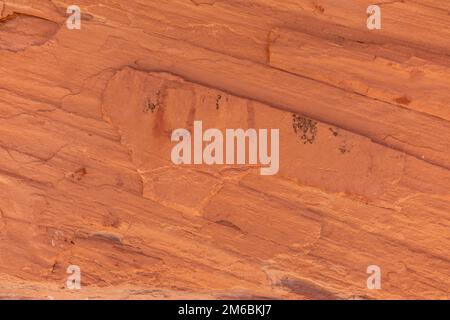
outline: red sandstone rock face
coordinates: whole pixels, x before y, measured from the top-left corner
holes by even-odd
[[[436,0],[383,3],[383,30],[368,31],[365,25],[367,1],[342,2],[330,1],[235,0],[231,1],[76,1],[82,12],[81,30],[70,30],[65,27],[67,1],[0,1],[0,141],[0,298],[139,298],[262,298],[321,299],[449,298],[450,119],[449,104],[450,7]],[[261,176],[258,165],[173,165],[171,134],[177,127],[192,130],[194,120],[202,120],[204,128],[280,129],[280,171],[274,176]],[[66,284],[68,265],[79,265],[82,273],[82,290],[68,290]],[[382,290],[369,290],[366,285],[368,265],[379,265],[382,272]]]

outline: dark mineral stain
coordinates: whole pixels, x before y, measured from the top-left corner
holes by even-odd
[[[412,102],[411,101],[406,95],[399,97],[393,100],[396,102],[400,104],[407,105],[408,105]]]
[[[348,152],[351,152],[345,148],[347,147],[340,147],[339,149],[342,154],[344,154]]]
[[[160,106],[160,103],[161,93],[159,90],[156,95],[156,98],[150,98],[147,100],[143,110],[145,114],[149,112],[154,113],[155,109]]]
[[[332,128],[329,128],[329,129],[335,137],[338,136],[338,131]]]
[[[316,3],[315,2],[314,6],[316,10],[317,11],[321,13],[324,13],[325,12],[325,8],[322,6]]]
[[[75,172],[73,172],[68,175],[69,177],[70,178],[75,181],[80,181],[87,173],[87,171],[85,167],[77,169]]]
[[[342,154],[350,153],[353,147],[353,145],[347,141],[343,141],[340,146],[339,149]]]
[[[216,99],[216,110],[218,110],[220,106],[220,101],[222,98],[221,94],[220,96],[219,94]]]

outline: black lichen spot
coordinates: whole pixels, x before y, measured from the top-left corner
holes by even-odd
[[[317,134],[317,122],[313,120],[306,118],[296,114],[292,114],[293,118],[292,122],[293,128],[298,137],[302,140],[304,144],[310,143],[311,145],[314,142]]]
[[[222,98],[221,94],[220,96],[219,94],[216,99],[216,110],[219,110],[220,102],[220,101]]]
[[[153,114],[155,110],[155,109],[160,106],[160,99],[161,93],[159,90],[156,95],[156,100],[150,99],[147,100],[144,107],[143,111],[144,113],[148,113],[150,110]]]

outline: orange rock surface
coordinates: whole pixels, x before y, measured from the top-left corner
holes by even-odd
[[[450,291],[450,7],[445,0],[377,1],[382,11],[382,30],[368,30],[366,9],[371,1],[303,0],[182,0],[150,1],[127,0],[0,0],[0,231],[0,299],[144,299],[177,298],[236,299],[449,299]],[[274,176],[260,175],[260,165],[174,165],[171,160],[171,133],[178,128],[192,129],[194,120],[202,120],[204,128],[280,129],[280,171]],[[74,291],[66,288],[67,266],[80,265],[82,288]],[[81,8],[81,30],[66,28],[67,7],[74,4]],[[367,266],[380,266],[382,289],[367,289]]]

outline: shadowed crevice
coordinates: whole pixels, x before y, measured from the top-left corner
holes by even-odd
[[[339,300],[340,298],[333,293],[327,290],[312,283],[295,279],[284,278],[280,281],[279,285],[286,288],[292,292],[300,295],[305,296],[311,299],[320,300]]]

